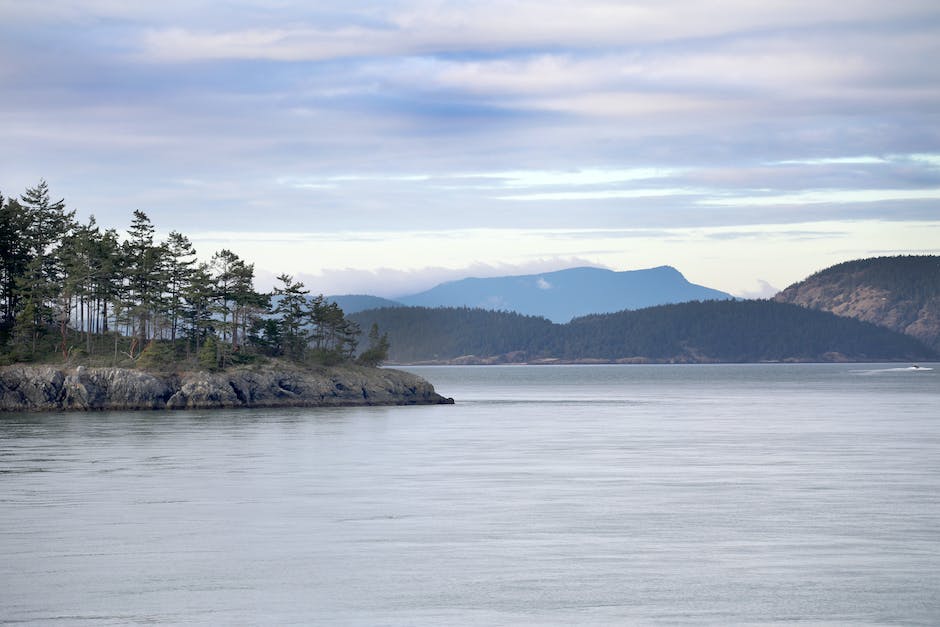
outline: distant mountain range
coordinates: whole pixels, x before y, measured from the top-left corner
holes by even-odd
[[[728,294],[688,283],[678,271],[667,266],[630,272],[580,268],[536,275],[455,281],[395,302],[365,296],[338,302],[363,329],[376,323],[391,341],[390,359],[403,363],[694,362],[817,361],[922,361],[940,358],[940,256],[866,258],[833,266],[785,289],[772,300],[735,300]]]
[[[373,309],[389,307],[400,307],[405,305],[401,302],[370,295],[333,295],[325,297],[327,300],[335,302],[347,314]]]
[[[424,292],[392,300],[366,295],[350,295],[330,296],[347,314],[383,307],[409,306],[436,307],[467,307],[498,311],[510,311],[525,315],[544,317],[554,322],[563,323],[580,316],[638,309],[658,305],[699,300],[725,300],[734,298],[731,294],[691,283],[675,268],[668,266],[620,272],[600,268],[582,267],[537,274],[488,278],[470,278],[444,283]]]

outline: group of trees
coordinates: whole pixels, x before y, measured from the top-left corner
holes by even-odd
[[[849,261],[840,263],[815,273],[787,290],[805,285],[826,285],[832,291],[838,293],[850,293],[861,287],[871,287],[889,292],[894,300],[909,300],[916,309],[925,305],[931,300],[940,297],[940,255],[900,255],[876,257]]]
[[[451,360],[470,355],[482,358],[507,357],[513,360],[637,360],[689,362],[821,361],[839,358],[876,361],[900,359],[918,361],[936,358],[936,353],[915,339],[875,325],[793,305],[764,300],[724,301],[697,301],[581,317],[566,324],[555,324],[544,318],[481,309],[401,307],[366,310],[349,316],[362,325],[377,324],[387,331],[393,345],[388,358],[400,362]]]
[[[334,363],[354,357],[358,349],[360,330],[337,306],[320,296],[311,299],[304,286],[287,275],[280,276],[281,285],[268,295],[254,290],[254,267],[229,250],[217,251],[209,261],[199,261],[190,239],[174,230],[161,242],[147,214],[135,210],[130,227],[123,236],[114,229],[102,229],[92,217],[80,224],[62,200],[53,200],[45,180],[16,198],[0,198],[0,361],[27,361],[47,356],[52,348],[64,358],[108,354],[114,362],[131,360],[158,365],[191,358],[212,369],[259,355],[283,356],[299,361]],[[373,329],[361,362],[379,364],[387,350],[387,338]]]

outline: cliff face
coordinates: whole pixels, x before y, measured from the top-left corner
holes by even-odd
[[[790,286],[775,296],[775,300],[827,311],[842,316],[855,318],[915,337],[935,350],[940,350],[940,256],[907,256],[874,258],[842,263],[817,273],[803,281]]]
[[[198,372],[164,375],[117,368],[88,368],[62,369],[51,366],[14,365],[0,369],[0,411],[118,410],[328,406],[442,404],[454,402],[437,394],[431,384],[416,375],[396,370],[349,367],[328,368],[317,371],[297,370],[270,367],[238,369],[221,373]]]

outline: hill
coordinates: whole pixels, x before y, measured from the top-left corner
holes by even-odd
[[[327,301],[334,302],[347,314],[372,309],[387,307],[398,307],[404,305],[397,301],[375,296],[367,295],[332,295],[325,297]]]
[[[893,256],[871,258],[841,263],[816,273],[804,280],[788,287],[775,296],[775,301],[795,304],[869,322],[915,337],[936,350],[940,350],[940,256]]]
[[[730,294],[691,283],[677,270],[668,265],[649,269],[618,272],[601,268],[585,267],[567,269],[548,273],[490,278],[469,278],[445,283],[421,293],[396,299],[405,305],[429,307],[465,307],[514,312],[524,315],[544,317],[559,323],[584,315],[642,308],[656,305],[697,300],[732,299]]]
[[[666,362],[689,363],[782,361],[923,361],[936,358],[938,353],[910,337],[871,324],[789,304],[770,301],[711,301],[682,303],[578,318],[566,324],[556,324],[544,318],[469,308],[430,308],[414,307],[371,310],[349,316],[365,328],[376,322],[391,342],[389,359],[399,363],[432,362],[466,363],[549,362]]]

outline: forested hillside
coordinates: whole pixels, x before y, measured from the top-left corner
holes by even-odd
[[[163,242],[155,239],[156,230],[146,214],[135,210],[130,228],[124,234],[98,225],[93,217],[81,225],[62,200],[54,201],[44,180],[17,198],[0,198],[0,365],[17,361],[62,361],[116,366],[177,367],[181,364],[214,369],[260,357],[284,357],[298,362],[335,363],[353,358],[358,349],[360,328],[345,317],[341,308],[320,296],[311,299],[303,284],[286,274],[279,276],[280,285],[270,293],[260,293],[253,288],[254,267],[229,250],[218,250],[209,261],[199,262],[189,238],[173,230]],[[359,360],[375,364],[384,357],[384,339],[375,328],[370,333],[370,345]]]
[[[546,319],[509,312],[498,312],[480,309],[458,308],[395,307],[369,310],[352,314],[349,318],[360,324],[376,324],[388,334],[390,346],[388,358],[401,363],[432,360],[449,360],[466,355],[489,356],[504,355],[520,351],[531,357],[549,356],[551,352],[550,342],[556,330],[562,328]]]
[[[841,263],[816,273],[804,280],[788,287],[775,297],[776,301],[792,303],[866,321],[913,336],[935,349],[940,350],[940,256],[925,255],[921,256],[898,256],[870,258]]]
[[[545,319],[469,308],[400,308],[365,311],[349,316],[361,325],[377,324],[387,333],[391,346],[389,356],[392,361],[407,363],[430,361],[499,362],[603,361],[700,362],[817,361],[849,360],[856,361],[900,360],[913,361],[934,359],[938,354],[912,338],[866,323],[774,301],[708,301],[659,306],[645,309],[578,318],[565,325],[554,324]]]

